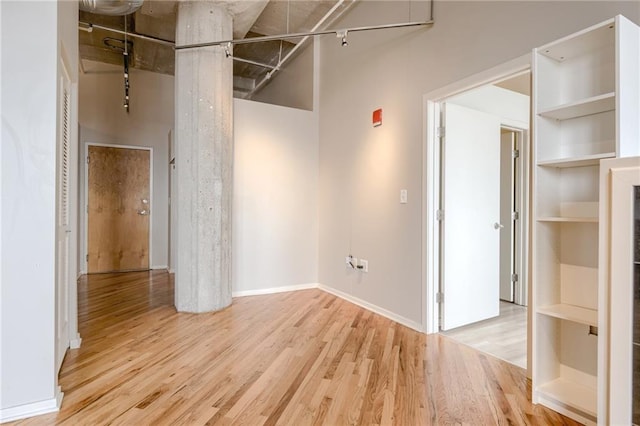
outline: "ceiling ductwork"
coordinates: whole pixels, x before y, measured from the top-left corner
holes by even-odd
[[[126,15],[136,12],[142,5],[144,0],[80,0],[79,5],[80,10],[87,12],[104,15],[119,16]]]

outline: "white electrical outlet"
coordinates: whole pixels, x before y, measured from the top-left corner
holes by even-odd
[[[402,204],[406,204],[408,199],[408,193],[406,189],[401,189],[400,192],[400,203]]]
[[[363,272],[368,272],[368,260],[360,259],[358,262],[358,269]]]

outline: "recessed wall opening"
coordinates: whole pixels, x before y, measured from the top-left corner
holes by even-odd
[[[436,135],[434,139],[436,176],[433,187],[437,212],[435,216],[437,232],[434,261],[435,276],[433,304],[426,303],[433,310],[435,326],[429,331],[442,333],[463,343],[527,369],[527,304],[526,255],[527,169],[529,142],[530,72],[526,70],[502,77],[496,77],[483,84],[443,96],[434,102]]]

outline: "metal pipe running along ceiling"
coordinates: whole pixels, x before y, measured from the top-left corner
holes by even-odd
[[[348,33],[353,32],[357,32],[398,28],[425,26],[430,26],[434,25],[435,21],[431,19],[427,21],[419,21],[380,25],[356,27],[336,30],[326,30],[298,33],[292,33],[269,36],[254,37],[243,39],[235,39],[193,44],[188,45],[176,46],[174,42],[136,33],[128,32],[95,24],[83,22],[79,22],[79,29],[90,32],[95,28],[106,30],[132,37],[146,40],[173,47],[175,51],[216,46],[226,48],[232,45],[239,44],[247,44],[290,39],[295,38],[307,38],[312,36],[334,34],[338,37],[342,37],[343,42],[343,46],[346,45],[346,38]],[[244,62],[270,69],[267,75],[256,88],[262,85],[273,76],[273,74],[280,70],[284,61],[279,62],[276,66],[259,63],[238,58],[232,56],[233,59],[240,62]]]
[[[264,36],[241,39],[234,39],[177,46],[171,41],[132,32],[127,32],[117,29],[87,22],[79,21],[79,29],[85,31],[90,32],[95,28],[146,40],[173,47],[176,50],[181,50],[215,46],[224,46],[242,44],[248,44],[307,37],[319,35],[323,35],[334,34],[338,36],[354,32],[421,26],[432,26],[435,20],[424,21],[408,22],[382,25],[368,26],[348,28],[339,30],[326,30],[310,32],[292,33],[269,36]]]
[[[381,25],[357,27],[348,28],[339,30],[326,30],[310,32],[292,33],[269,36],[264,36],[241,39],[235,39],[211,42],[198,43],[194,44],[175,46],[175,50],[179,50],[190,49],[213,46],[224,46],[228,45],[258,43],[262,42],[282,40],[320,35],[334,34],[338,36],[354,32],[386,29],[421,26],[429,26],[434,24],[433,20],[427,21],[420,21]]]

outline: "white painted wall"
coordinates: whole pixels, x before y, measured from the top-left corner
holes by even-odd
[[[150,265],[153,268],[168,268],[169,243],[168,238],[169,216],[168,184],[169,180],[169,132],[173,126],[174,97],[173,76],[130,69],[130,113],[126,113],[123,107],[124,87],[122,68],[83,60],[85,72],[80,74],[79,83],[80,162],[79,193],[81,206],[85,206],[85,173],[86,143],[94,143],[153,147],[153,181],[151,227],[152,241]],[[82,271],[86,273],[86,214],[80,214],[80,255],[78,261]]]
[[[234,104],[234,134],[235,138],[233,236],[233,292],[238,293],[317,282],[318,213],[317,209],[318,141],[317,115],[309,111],[235,99]],[[170,131],[173,125],[174,77],[135,70],[131,71],[131,108],[128,116],[122,108],[123,84],[121,68],[84,61],[86,73],[80,75],[80,158],[85,159],[86,142],[128,145],[150,146],[154,148],[152,232],[153,236],[152,265],[169,266],[169,215],[168,211]],[[85,163],[80,161],[80,204],[85,206]],[[85,247],[85,215],[81,214],[81,244],[83,248],[79,261],[84,265]]]
[[[2,248],[0,310],[1,314],[0,353],[0,421],[13,415],[18,416],[56,409],[58,393],[55,365],[56,285],[55,279],[56,181],[56,154],[58,102],[57,95],[59,55],[65,50],[73,81],[77,64],[77,31],[61,29],[77,22],[77,9],[73,4],[61,5],[53,1],[30,2],[4,1],[0,3],[1,27],[1,70],[2,140],[0,147],[2,170],[0,239]],[[39,31],[24,31],[24,22],[28,22]]]
[[[421,28],[349,33],[349,47],[340,47],[333,36],[321,38],[320,89],[320,159],[319,203],[320,217],[319,280],[323,284],[392,312],[414,323],[422,323],[422,258],[422,211],[423,121],[423,94],[528,53],[535,47],[622,13],[636,22],[640,21],[640,2],[484,2],[441,1],[435,3],[435,25],[431,28]],[[402,1],[365,1],[357,4],[336,27],[361,26],[414,20],[411,3]],[[344,256],[349,253],[369,260],[369,274],[354,274],[344,267]],[[383,107],[383,126],[375,129],[371,126],[371,112]],[[402,205],[398,203],[399,190],[408,189],[409,203]]]
[[[318,263],[318,169],[317,114],[307,111],[236,99],[234,103],[234,134],[235,140],[233,222],[233,293],[247,292],[279,287],[316,283]]]

